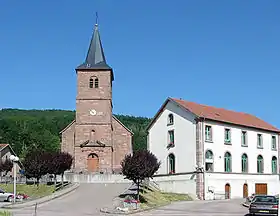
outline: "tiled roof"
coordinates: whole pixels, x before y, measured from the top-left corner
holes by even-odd
[[[280,132],[280,130],[266,122],[250,114],[228,110],[222,108],[218,108],[210,106],[200,104],[183,100],[182,99],[170,98],[172,100],[199,117],[205,118],[211,120],[227,123],[234,124],[242,126],[250,127],[260,129],[277,132]]]
[[[1,150],[10,144],[0,144],[0,150]]]

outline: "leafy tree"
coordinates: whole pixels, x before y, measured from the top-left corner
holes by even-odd
[[[35,149],[50,152],[57,152],[60,148],[60,141],[59,132],[67,126],[75,117],[75,111],[61,110],[31,110],[9,109],[2,109],[0,112],[0,143],[9,143],[21,160],[25,158],[28,152],[32,151]],[[146,141],[147,133],[146,128],[150,121],[150,118],[122,115],[115,115],[125,126],[132,130],[134,134],[133,139],[133,150],[135,151],[142,150],[147,148]]]
[[[139,201],[139,188],[141,183],[144,179],[151,178],[154,174],[160,167],[161,163],[158,160],[154,154],[147,150],[139,150],[141,151],[137,151],[133,154],[126,155],[121,164],[122,169],[122,173],[125,177],[125,178],[133,181],[137,186],[137,197]]]
[[[73,158],[69,153],[65,152],[58,152],[56,153],[52,153],[51,155],[52,158],[50,162],[49,160],[49,174],[54,174],[55,178],[55,182],[56,180],[56,175],[61,175],[62,179],[62,186],[64,181],[63,179],[64,173],[67,170],[71,169],[72,164],[73,162]]]
[[[1,165],[1,169],[6,172],[6,173],[11,171],[13,167],[13,162],[11,162],[11,161],[7,159],[7,160],[4,161]]]
[[[49,164],[52,159],[52,154],[47,152],[35,150],[30,152],[26,155],[26,156],[23,162],[23,165],[25,169],[25,174],[27,178],[36,178],[36,182],[38,186],[40,181],[41,177],[49,173],[50,169],[50,168]]]
[[[12,170],[13,166],[13,162],[9,161],[11,160],[6,159],[5,161],[1,161],[0,164],[0,172],[2,173],[4,172],[5,181],[7,184],[7,176],[8,172],[10,172]]]

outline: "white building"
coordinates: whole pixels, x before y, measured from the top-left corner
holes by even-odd
[[[236,112],[172,98],[168,98],[157,113],[148,128],[148,149],[156,155],[162,164],[157,177],[155,178],[165,190],[176,192],[182,192],[191,193],[202,199],[229,198],[245,197],[253,193],[262,194],[278,194],[279,187],[278,164],[279,129],[252,115],[240,112]]]

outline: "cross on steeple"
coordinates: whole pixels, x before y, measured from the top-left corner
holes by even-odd
[[[98,13],[96,11],[96,19],[95,26],[98,26]]]

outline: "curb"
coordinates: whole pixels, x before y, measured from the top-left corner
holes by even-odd
[[[138,213],[152,210],[162,207],[172,204],[174,202],[170,202],[156,206],[151,207],[144,209],[138,209],[132,212],[120,212],[122,211],[116,212],[112,212],[108,210],[106,210],[106,207],[101,208],[100,211],[100,212],[104,213],[108,215],[129,215]],[[129,189],[133,184],[132,182],[127,188],[121,193],[123,193]]]
[[[130,212],[112,212],[108,211],[103,208],[100,209],[100,212],[105,213],[109,215],[129,215],[138,213],[143,212],[149,211],[160,208],[161,207],[167,206],[175,202],[170,202],[168,203],[167,203],[160,205],[144,209],[134,210],[136,211]]]
[[[40,204],[42,204],[55,199],[63,196],[72,192],[78,188],[79,187],[79,183],[74,183],[73,185],[68,188],[62,190],[58,192],[54,192],[54,193],[48,196],[29,201],[23,203],[13,204],[8,204],[1,207],[1,208],[6,209],[17,209],[34,206]]]

